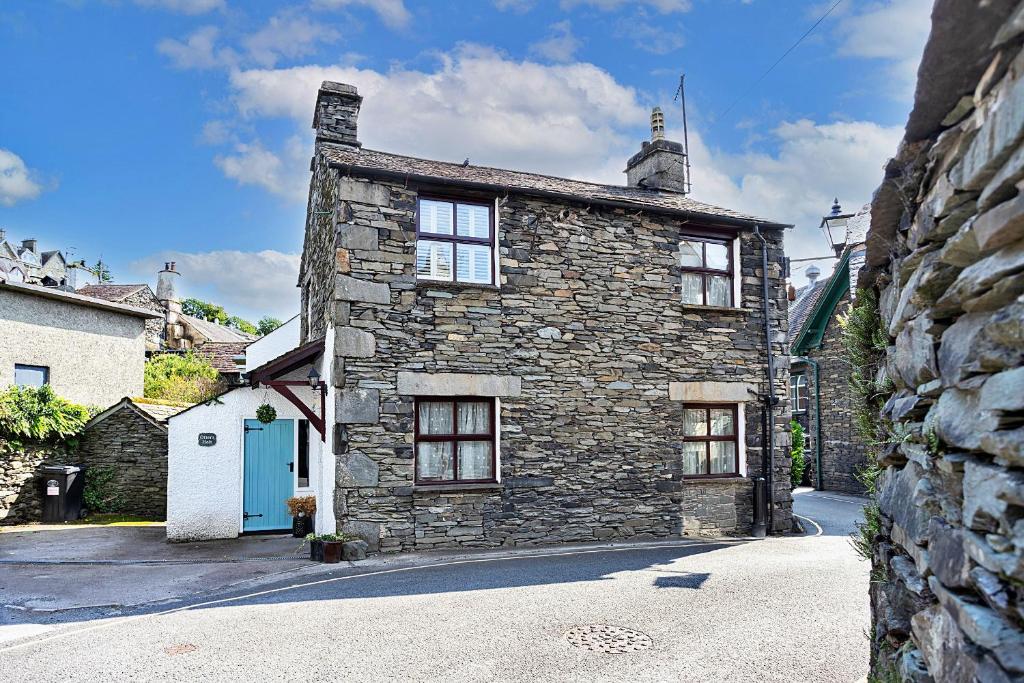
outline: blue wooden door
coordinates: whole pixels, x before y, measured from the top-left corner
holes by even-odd
[[[291,519],[284,501],[293,495],[294,425],[292,420],[280,419],[266,425],[256,420],[245,420],[243,496],[243,531],[259,531],[287,529],[291,527]]]

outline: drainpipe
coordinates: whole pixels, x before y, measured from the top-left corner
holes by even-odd
[[[768,391],[765,397],[765,405],[767,416],[767,432],[762,440],[762,444],[767,444],[767,481],[768,527],[769,531],[774,530],[774,506],[775,502],[774,481],[774,457],[775,453],[774,436],[775,417],[774,409],[779,400],[774,391],[774,359],[771,348],[771,326],[769,308],[768,251],[768,245],[760,230],[760,225],[755,225],[754,233],[761,243],[762,247],[762,292],[764,319],[766,370]]]
[[[814,397],[815,401],[814,418],[814,454],[816,466],[816,488],[821,491],[822,487],[821,450],[820,396],[819,379],[820,374],[818,362],[808,357],[799,356],[794,359],[808,364],[813,367],[814,375]]]

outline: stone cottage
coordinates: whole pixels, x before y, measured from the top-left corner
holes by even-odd
[[[784,225],[701,203],[687,197],[683,146],[664,139],[660,111],[652,117],[652,138],[627,162],[627,186],[612,186],[480,166],[425,160],[361,148],[356,130],[361,98],[352,85],[323,82],[315,107],[316,142],[300,276],[303,343],[323,338],[326,354],[328,452],[336,457],[334,500],[323,507],[340,529],[357,534],[382,551],[718,534],[750,534],[753,515],[753,477],[771,478],[771,529],[784,532],[791,528],[786,339],[786,297],[782,270]]]
[[[870,207],[865,207],[853,214],[843,214],[837,201],[831,215],[822,220],[842,232],[831,237],[838,260],[831,276],[819,281],[817,268],[809,269],[807,286],[798,290],[789,310],[790,370],[790,402],[794,420],[801,424],[806,437],[805,459],[808,465],[805,481],[819,490],[830,490],[863,494],[864,486],[859,475],[867,464],[867,447],[857,430],[852,407],[852,393],[849,382],[851,366],[839,320],[848,310],[856,290],[856,278],[864,259],[864,236],[870,223]]]
[[[881,393],[877,429],[887,447],[878,449],[877,507],[868,512],[873,567],[871,584],[873,667],[878,680],[1019,682],[1024,676],[1024,527],[1024,231],[1024,2],[939,2],[934,7],[931,30],[919,71],[915,101],[901,143],[872,202],[865,266],[859,281],[877,294],[880,334],[888,344],[874,387]]]
[[[31,238],[22,240],[20,244],[9,241],[6,237],[6,231],[0,228],[0,276],[10,282],[32,284],[74,291],[77,279],[76,264],[68,264],[63,254],[58,250],[40,251],[38,240]]]

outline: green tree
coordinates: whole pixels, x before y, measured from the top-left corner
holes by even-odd
[[[100,284],[113,282],[113,276],[110,271],[108,265],[100,259],[92,266],[86,265],[84,259],[78,263],[80,267],[96,277],[97,284]]]
[[[791,420],[791,435],[792,439],[791,454],[791,484],[793,489],[799,486],[803,478],[803,475],[806,469],[806,464],[804,440],[804,431],[802,425],[795,420]]]
[[[250,322],[238,316],[230,316],[227,320],[226,324],[227,326],[248,334],[254,335],[258,334],[257,327]]]
[[[281,320],[270,316],[265,316],[259,320],[256,327],[259,335],[264,336],[277,329],[283,324]]]
[[[146,398],[194,404],[207,401],[220,393],[224,388],[218,372],[205,357],[190,351],[184,354],[157,354],[146,362],[144,376],[144,394]]]
[[[181,302],[182,312],[191,316],[219,324],[226,324],[228,320],[228,315],[222,306],[204,301],[196,298],[187,298]]]

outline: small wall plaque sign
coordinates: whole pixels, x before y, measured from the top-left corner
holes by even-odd
[[[210,447],[215,445],[217,441],[216,434],[212,433],[200,433],[198,436],[198,445],[202,447]]]

